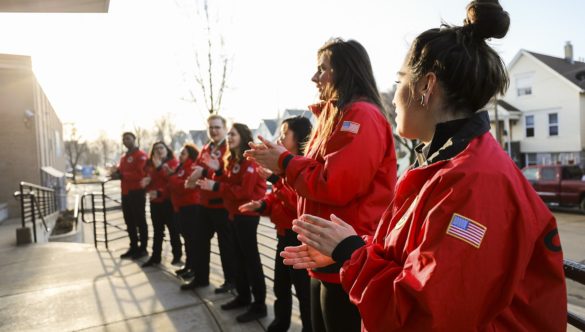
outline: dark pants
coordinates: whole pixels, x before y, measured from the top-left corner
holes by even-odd
[[[182,251],[179,231],[175,225],[173,208],[170,200],[166,200],[166,201],[158,203],[151,202],[150,207],[151,217],[154,231],[152,252],[151,259],[160,262],[161,260],[162,245],[165,231],[165,224],[168,229],[171,243],[172,251],[174,258],[180,258],[182,254]]]
[[[195,237],[196,235],[194,254],[194,266],[195,276],[200,283],[209,283],[211,239],[217,232],[220,255],[225,282],[231,283],[235,282],[236,269],[235,254],[235,243],[233,231],[230,227],[230,223],[227,210],[223,208],[213,208],[201,207],[200,217],[195,224]]]
[[[239,299],[247,302],[251,300],[251,295],[254,295],[254,304],[260,305],[265,305],[266,291],[266,286],[257,243],[257,230],[259,222],[259,216],[250,216],[236,215],[234,219],[231,223],[234,231],[236,241],[236,258],[237,266],[236,287]]]
[[[122,195],[122,206],[123,216],[127,229],[130,240],[130,249],[135,250],[139,249],[142,250],[146,250],[148,241],[148,227],[146,222],[145,209],[146,199],[144,190],[135,190],[130,192],[126,195]],[[139,244],[138,238],[140,238],[140,242]]]
[[[201,206],[197,205],[189,205],[180,208],[179,215],[180,232],[183,237],[185,245],[186,260],[185,267],[189,269],[193,269],[195,265],[194,264],[195,255],[196,232],[196,225],[199,221],[200,217]]]
[[[358,332],[361,331],[361,319],[357,307],[350,302],[348,294],[344,292],[341,285],[322,281],[312,278],[311,281],[311,317],[313,324],[313,331],[318,332],[354,331]]]
[[[271,331],[287,331],[290,327],[292,308],[292,295],[291,286],[294,285],[297,298],[298,298],[303,332],[308,332],[312,331],[310,303],[310,279],[306,269],[295,269],[290,266],[285,265],[280,254],[286,246],[297,246],[302,244],[297,238],[297,234],[291,230],[286,230],[285,235],[283,236],[278,235],[277,252],[276,250],[274,277],[274,292],[276,299],[274,303],[274,312],[275,318],[273,323],[271,323]]]

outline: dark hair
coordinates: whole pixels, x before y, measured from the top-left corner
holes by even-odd
[[[172,150],[162,141],[157,141],[152,145],[149,156],[149,160],[147,162],[148,165],[153,165],[153,164],[152,160],[155,152],[155,149],[156,145],[163,145],[167,151],[167,155],[166,159],[162,161],[163,163],[168,161],[172,159],[174,159],[174,154]]]
[[[186,150],[188,154],[188,158],[194,161],[196,160],[199,155],[199,150],[195,145],[188,143],[183,146],[183,150],[184,148]]]
[[[243,154],[245,150],[249,149],[248,143],[253,141],[253,137],[251,131],[247,125],[239,123],[233,123],[233,128],[237,131],[240,136],[240,146],[236,149],[229,149],[229,153],[225,154],[225,165],[227,166],[229,160],[233,158],[239,163],[244,159]]]
[[[406,63],[411,69],[413,74],[411,94],[414,98],[414,84],[426,74],[433,71],[445,93],[445,105],[452,111],[474,112],[484,107],[496,93],[504,94],[508,87],[509,81],[505,65],[497,53],[486,43],[485,39],[492,38],[502,38],[506,35],[509,28],[510,20],[508,13],[502,8],[497,0],[475,0],[467,5],[467,16],[463,26],[451,26],[443,23],[441,28],[428,30],[420,34],[414,41],[407,56]]]
[[[131,136],[135,141],[136,139],[136,137],[134,133],[130,132],[125,132],[122,134],[122,138],[125,138],[123,137],[127,135]]]
[[[354,40],[345,41],[340,38],[334,38],[325,43],[318,51],[318,56],[328,51],[330,58],[330,62],[333,73],[333,88],[337,97],[337,108],[342,109],[353,100],[357,98],[364,98],[377,105],[379,109],[383,109],[381,100],[373,72],[370,59],[366,50],[360,43]]]
[[[312,130],[312,125],[309,119],[301,116],[294,117],[288,118],[282,121],[282,124],[287,124],[289,130],[293,131],[293,136],[297,144],[300,156],[304,154],[305,146],[308,140]]]

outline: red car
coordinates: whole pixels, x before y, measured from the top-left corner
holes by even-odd
[[[580,211],[585,212],[585,181],[583,181],[583,172],[580,167],[573,165],[534,165],[525,167],[522,171],[526,178],[530,181],[534,188],[545,203],[552,205],[578,207]]]

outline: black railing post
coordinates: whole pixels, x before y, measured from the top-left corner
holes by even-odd
[[[20,186],[20,196],[21,214],[22,228],[25,228],[25,214],[24,199],[23,184],[21,181],[19,188]]]
[[[107,226],[107,222],[106,211],[107,211],[106,207],[106,203],[105,184],[107,182],[102,182],[101,185],[101,189],[102,189],[101,193],[102,203],[102,208],[103,216],[104,228],[105,238],[104,236],[105,241],[106,249],[108,249],[108,239]]]
[[[32,216],[33,232],[34,243],[37,243],[37,239],[36,222],[35,206],[34,201],[35,193],[33,192],[32,191],[29,195],[30,205],[32,213],[31,212]]]

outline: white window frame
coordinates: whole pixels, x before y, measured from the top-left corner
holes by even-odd
[[[559,114],[557,113],[548,113],[548,135],[551,137],[559,136]],[[555,115],[556,117],[556,122],[551,122],[551,115]],[[551,129],[553,128],[556,127],[556,134],[551,134]]]
[[[526,138],[533,137],[535,137],[535,116],[533,115],[525,115],[524,123],[525,125],[525,134]],[[532,124],[529,126],[527,119],[530,118],[532,119]],[[532,134],[530,137],[528,134],[528,129],[532,129]]]
[[[533,95],[533,81],[534,73],[523,73],[525,74],[520,74],[515,76],[516,92],[518,97]]]

